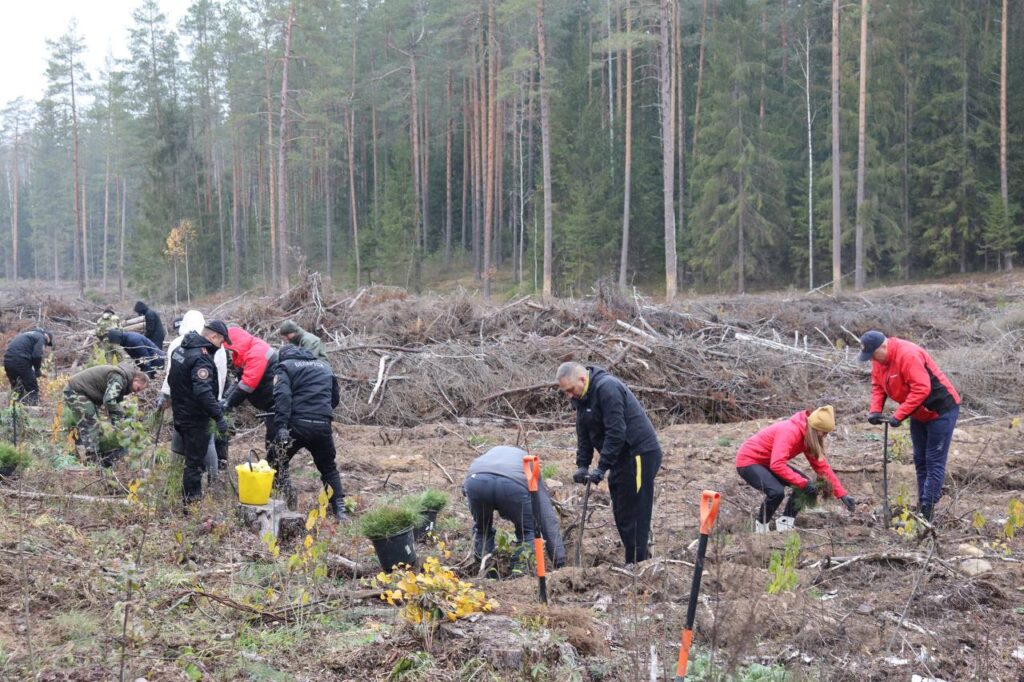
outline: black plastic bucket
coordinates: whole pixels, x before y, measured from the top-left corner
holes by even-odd
[[[414,541],[414,528],[410,527],[392,536],[381,538],[371,538],[377,556],[382,569],[387,572],[392,571],[397,564],[415,565],[417,560]]]
[[[428,534],[433,531],[439,510],[426,510],[421,513],[422,522],[414,528],[414,536],[416,540],[421,541],[427,538]]]

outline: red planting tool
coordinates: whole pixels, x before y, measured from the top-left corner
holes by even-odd
[[[717,516],[720,498],[720,494],[713,491],[703,490],[700,505],[700,535],[694,569],[694,574],[690,592],[685,628],[682,633],[681,644],[677,666],[677,671],[675,682],[681,682],[685,679],[693,633],[692,634],[703,570],[703,565],[710,533]]]
[[[539,497],[539,487],[541,472],[539,458],[535,455],[524,455],[523,460],[523,465],[530,497],[534,523],[534,548],[539,589],[539,596],[542,603],[547,604],[546,577],[544,554],[544,541],[540,533],[541,521],[541,509]]]

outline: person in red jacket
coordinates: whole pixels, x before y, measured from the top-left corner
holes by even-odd
[[[800,411],[788,419],[771,425],[760,431],[741,445],[736,457],[737,473],[750,485],[764,494],[765,498],[755,518],[755,533],[768,533],[770,521],[783,500],[786,485],[816,496],[816,486],[800,471],[789,464],[789,460],[801,453],[805,455],[813,470],[831,484],[835,497],[841,500],[849,511],[853,511],[856,501],[848,495],[826,460],[824,454],[824,440],[835,428],[833,406],[827,405],[818,409]],[[794,491],[790,496],[782,515],[776,522],[776,530],[783,532],[793,530],[798,510]]]
[[[875,426],[887,421],[891,427],[899,427],[909,416],[913,455],[917,481],[919,510],[924,518],[930,522],[941,494],[950,443],[959,413],[960,397],[952,384],[925,350],[916,344],[872,330],[861,336],[862,351],[859,357],[860,362],[872,361],[870,413],[867,420]],[[881,413],[888,397],[900,405],[888,418]]]
[[[273,455],[272,445],[276,432],[275,428],[273,386],[274,376],[277,363],[277,354],[268,343],[236,326],[229,326],[228,330],[231,342],[225,341],[223,346],[230,354],[232,365],[242,373],[239,381],[227,394],[224,399],[224,410],[229,412],[247,400],[258,410],[264,414],[265,428],[265,440],[269,460]]]

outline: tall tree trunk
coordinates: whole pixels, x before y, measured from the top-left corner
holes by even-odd
[[[840,157],[840,55],[839,51],[840,7],[840,0],[832,0],[832,50],[831,79],[832,97],[831,101],[832,145],[831,181],[832,185],[832,258],[833,294],[842,293],[841,243],[842,233],[841,228]]]
[[[333,186],[331,181],[330,164],[330,140],[329,133],[325,131],[323,164],[322,171],[322,185],[324,200],[324,245],[325,269],[327,276],[333,278],[333,269],[334,265],[333,258],[333,227],[334,219]]]
[[[685,84],[685,61],[683,52],[681,11],[680,2],[673,3],[674,11],[673,25],[674,31],[675,88],[676,98],[675,110],[677,123],[676,142],[676,161],[677,189],[675,198],[678,205],[679,215],[677,231],[681,234],[685,233],[686,225],[685,163],[686,141]]]
[[[119,298],[124,298],[124,280],[125,258],[125,244],[127,201],[127,179],[121,178],[122,188],[120,195],[121,202],[120,217],[119,251],[118,274],[118,284]]]
[[[543,254],[543,282],[542,297],[549,300],[552,295],[553,236],[552,221],[550,134],[550,124],[549,101],[547,89],[545,33],[544,22],[544,0],[537,0],[536,9],[537,38],[538,42],[538,62],[540,97],[543,186],[544,199],[543,216],[544,243]]]
[[[482,255],[481,250],[482,228],[482,197],[484,149],[483,101],[484,97],[483,78],[484,69],[483,22],[481,24],[476,54],[477,58],[477,65],[475,69],[473,92],[473,226],[472,234],[473,240],[473,256],[474,282],[482,282]]]
[[[379,195],[378,191],[379,185],[378,160],[378,120],[376,107],[372,105],[371,110],[372,163],[373,177],[373,219],[375,227],[379,227],[378,211],[379,205]]]
[[[222,289],[227,286],[227,265],[226,230],[224,220],[223,189],[223,174],[222,161],[219,153],[215,153],[211,148],[211,153],[213,160],[214,183],[217,201],[218,225],[220,253],[220,267],[221,281],[220,285]]]
[[[660,100],[661,110],[663,197],[666,297],[666,301],[670,302],[675,298],[677,285],[675,220],[673,195],[674,191],[674,130],[671,49],[669,0],[660,0]]]
[[[287,128],[288,106],[288,74],[291,51],[291,44],[296,8],[295,0],[290,5],[284,36],[284,50],[282,64],[282,83],[281,85],[277,171],[278,219],[279,236],[278,243],[280,256],[279,271],[279,287],[282,292],[289,288],[289,256],[288,252],[289,232],[287,209],[288,204],[287,197],[288,180],[287,175]]]
[[[696,159],[698,152],[698,145],[699,127],[701,108],[701,99],[705,58],[705,39],[706,33],[708,0],[704,0],[703,5],[699,35],[698,68],[696,86],[694,115],[693,118],[693,131],[692,158]]]
[[[960,7],[961,40],[960,49],[962,81],[961,113],[961,163],[959,188],[960,212],[960,218],[963,228],[959,235],[960,257],[960,270],[962,274],[967,272],[968,260],[968,243],[970,235],[971,218],[968,214],[968,193],[967,184],[968,168],[970,160],[968,117],[968,96],[969,82],[968,59],[968,25],[966,0],[961,0]]]
[[[471,116],[469,100],[469,87],[465,79],[463,79],[463,110],[462,133],[463,142],[462,165],[461,208],[461,225],[460,248],[464,257],[467,244],[467,206],[469,178],[469,171],[471,166],[470,139],[470,124]]]
[[[814,160],[812,126],[813,117],[811,106],[811,55],[809,31],[809,19],[805,2],[804,29],[805,27],[804,60],[802,65],[804,74],[806,135],[807,135],[807,164],[808,168],[807,185],[807,214],[808,254],[808,291],[814,290],[814,223],[813,210]]]
[[[447,70],[446,109],[445,154],[445,228],[443,264],[446,271],[450,267],[452,244],[452,156],[453,132],[453,121],[452,100],[453,96],[452,73],[450,66]]]
[[[420,246],[422,230],[421,197],[422,189],[420,169],[420,140],[419,136],[417,91],[418,87],[416,58],[414,51],[408,53],[410,73],[410,118],[411,156],[414,196],[414,227],[412,261],[410,270],[413,288],[418,291],[420,285],[419,274],[419,266]]]
[[[865,267],[864,222],[863,207],[865,196],[865,165],[866,109],[867,59],[867,47],[869,0],[861,0],[859,75],[858,124],[858,152],[856,202],[855,248],[855,291],[862,291],[865,285]]]
[[[79,286],[79,294],[84,295],[86,276],[84,228],[84,210],[82,204],[82,185],[80,179],[80,165],[78,123],[77,116],[75,69],[74,57],[76,53],[74,49],[69,49],[69,60],[68,64],[70,84],[71,110],[73,145],[73,156],[72,160],[75,223],[75,252],[74,263]]]
[[[232,288],[236,296],[241,293],[240,259],[241,243],[240,235],[241,227],[240,223],[241,199],[241,163],[238,157],[238,148],[239,144],[237,127],[232,121],[232,208],[231,241],[232,246],[231,277]]]
[[[1007,47],[1008,25],[1008,0],[1002,0],[1001,42],[1000,61],[1000,93],[999,97],[1000,117],[999,153],[1000,193],[1003,202],[1004,214],[1009,215],[1007,156]],[[1014,253],[1013,249],[1006,249],[1003,254],[1006,271],[1012,270]]]
[[[361,286],[362,278],[361,256],[355,182],[355,156],[354,151],[355,129],[355,115],[354,108],[350,105],[348,116],[347,146],[350,204],[350,220],[353,244],[352,244],[355,261],[356,275],[356,287]]]
[[[112,139],[110,115],[108,113],[105,158],[103,210],[102,255],[101,263],[102,271],[102,289],[105,294],[108,289],[108,264],[110,200],[111,163],[112,151]]]
[[[269,45],[265,56],[266,112],[266,154],[260,153],[260,169],[263,169],[263,159],[266,158],[266,183],[268,198],[268,205],[267,210],[270,244],[270,255],[271,275],[268,290],[274,290],[278,285],[278,248],[277,244],[279,226],[277,222],[277,195],[275,172],[275,165],[272,160],[273,136],[273,102],[271,85]],[[261,251],[264,244],[260,239]],[[264,274],[264,283],[266,278]]]
[[[496,175],[495,166],[495,143],[497,123],[497,44],[495,32],[494,1],[488,0],[488,44],[487,53],[488,85],[486,108],[487,116],[487,156],[485,166],[485,187],[483,265],[483,290],[484,298],[489,300],[491,295],[492,266],[492,244],[494,224],[494,200]]]
[[[911,249],[912,241],[910,237],[911,232],[910,219],[911,212],[910,205],[910,177],[909,152],[911,137],[911,92],[910,69],[910,50],[905,46],[902,57],[904,69],[903,90],[903,135],[901,172],[902,176],[902,237],[907,246],[907,250],[902,268],[903,279],[909,279],[911,258],[912,253]]]
[[[14,126],[12,172],[11,213],[10,219],[11,227],[12,271],[12,279],[16,281],[19,277],[19,232],[20,228],[19,219],[20,171],[20,122],[15,114]]]
[[[429,118],[430,106],[429,100],[430,88],[425,86],[423,93],[421,140],[421,202],[422,227],[420,235],[420,249],[425,255],[427,248],[427,242],[430,229],[429,214],[429,185],[429,162],[430,140]]]
[[[632,17],[631,6],[627,0],[625,26],[627,38],[625,77],[625,101],[624,160],[622,237],[620,257],[620,266],[618,282],[620,288],[625,290],[628,280],[628,263],[630,227],[632,140],[632,119],[633,55],[631,29],[632,25]]]

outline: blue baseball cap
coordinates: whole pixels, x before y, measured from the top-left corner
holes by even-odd
[[[861,362],[865,362],[872,359],[873,354],[886,340],[886,336],[878,331],[872,330],[863,334],[860,339],[862,346],[862,351],[857,358]]]

